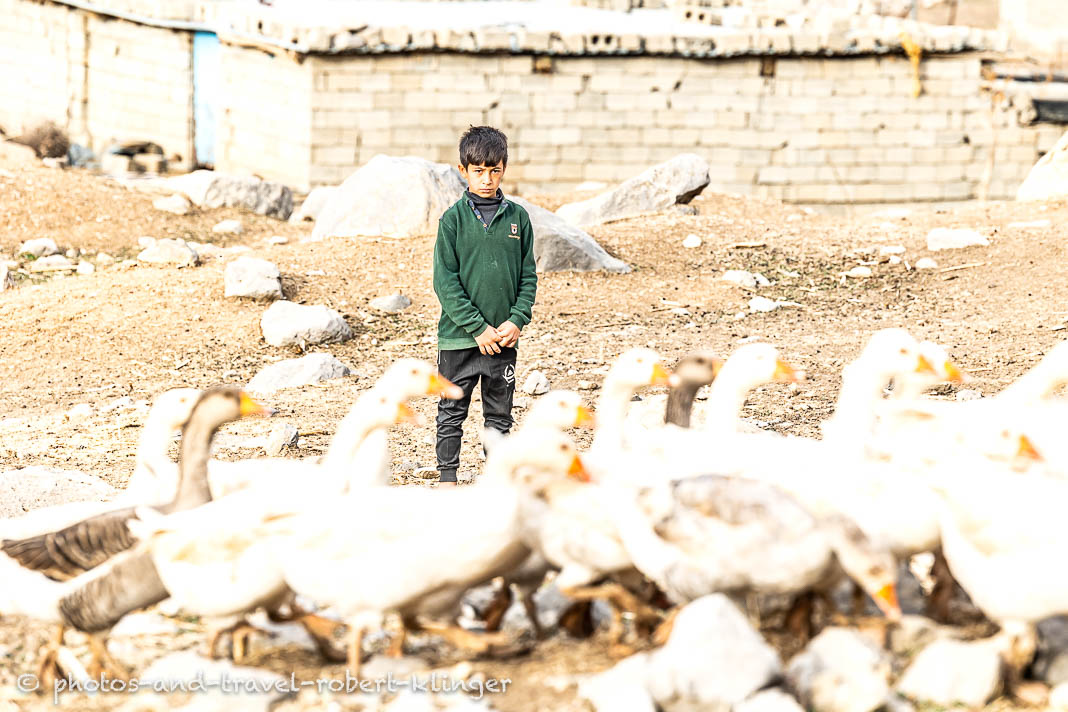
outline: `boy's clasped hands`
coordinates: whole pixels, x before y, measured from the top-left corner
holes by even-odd
[[[512,322],[508,320],[496,328],[489,326],[475,339],[481,353],[485,355],[497,354],[501,353],[501,347],[515,347],[520,335],[520,329]]]

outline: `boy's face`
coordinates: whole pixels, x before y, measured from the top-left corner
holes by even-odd
[[[461,174],[468,184],[470,192],[481,197],[491,198],[495,196],[505,172],[505,165],[501,162],[494,166],[483,166],[471,164],[467,166],[459,165],[458,168]]]

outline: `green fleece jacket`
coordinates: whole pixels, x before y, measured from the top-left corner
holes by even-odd
[[[488,326],[498,327],[508,319],[521,329],[530,323],[537,284],[533,246],[533,233],[528,213],[520,206],[505,198],[488,225],[483,224],[465,195],[440,217],[433,259],[433,286],[442,308],[438,329],[438,350],[455,350],[477,346],[475,339]]]

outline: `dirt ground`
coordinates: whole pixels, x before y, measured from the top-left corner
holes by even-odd
[[[768,340],[810,378],[798,391],[771,385],[755,392],[744,413],[777,431],[814,436],[833,406],[842,369],[875,329],[899,325],[945,346],[985,395],[997,391],[1035,363],[1062,335],[1068,315],[1065,251],[1068,204],[987,203],[949,209],[915,206],[905,215],[858,209],[846,217],[738,196],[707,194],[695,201],[697,216],[674,210],[594,228],[590,232],[608,251],[634,267],[630,274],[542,273],[534,318],[520,340],[519,383],[536,367],[558,388],[578,388],[580,381],[599,383],[612,359],[628,347],[645,344],[658,350],[669,364],[695,348],[726,354],[748,339]],[[89,262],[103,251],[119,260],[92,273],[58,278],[18,274],[18,287],[0,293],[0,470],[37,465],[85,471],[121,488],[131,473],[141,417],[103,412],[102,407],[123,396],[147,400],[168,387],[247,383],[263,366],[300,353],[265,345],[259,332],[263,303],[222,298],[224,257],[191,269],[121,264],[136,255],[138,236],[176,237],[228,246],[243,245],[280,266],[287,300],[329,306],[343,314],[356,335],[347,343],[317,347],[353,367],[354,377],[276,393],[263,399],[303,433],[290,458],[320,455],[337,423],[355,399],[397,357],[433,359],[437,304],[431,288],[432,238],[304,241],[312,224],[293,225],[224,208],[177,217],[151,208],[151,197],[81,172],[30,166],[0,170],[0,261],[13,258],[22,240],[52,236],[62,249],[77,248]],[[517,694],[496,697],[492,704],[504,711],[576,708],[573,689],[560,691],[545,681],[556,675],[605,669],[612,661],[596,643],[552,640],[524,659],[475,662],[475,669],[516,679]],[[411,472],[433,464],[433,403],[417,403],[429,425],[399,427],[390,435],[396,480],[418,485]],[[0,622],[0,690],[9,689],[16,674],[28,671],[48,629],[22,620]],[[924,236],[936,226],[975,228],[990,238],[991,246],[928,254]],[[266,433],[272,421],[244,421],[224,428],[219,458],[252,457],[263,453],[237,446],[243,438]],[[761,272],[772,284],[750,292],[720,279],[726,268]],[[188,632],[145,653],[145,662],[167,649],[204,646],[203,625],[190,623]],[[368,300],[399,291],[413,299],[413,306],[397,316],[374,311]],[[770,313],[748,313],[747,301],[757,294],[798,303]],[[243,220],[245,233],[221,241],[210,227],[227,217]],[[461,478],[477,469],[476,435],[469,421]],[[7,708],[0,693],[0,709],[43,709],[50,705],[15,695]],[[113,709],[119,701],[102,698],[73,702],[78,708]],[[879,247],[904,245],[903,263],[892,264]],[[279,670],[318,663],[284,658],[268,665]],[[527,196],[551,209],[570,196]],[[872,268],[869,279],[843,276],[860,264]],[[70,418],[66,414],[79,403],[91,406],[90,416]],[[935,257],[938,269],[911,268],[920,257]],[[1043,220],[1051,227],[1010,227],[1011,222]],[[690,233],[703,239],[698,248],[681,247]],[[289,238],[288,244],[268,245],[276,234]],[[584,392],[592,406],[598,391]],[[529,401],[520,397],[517,416]]]

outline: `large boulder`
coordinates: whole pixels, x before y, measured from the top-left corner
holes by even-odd
[[[117,494],[117,490],[98,478],[79,471],[57,469],[41,466],[32,466],[0,473],[0,518],[17,517],[39,508],[75,502],[107,501]]]
[[[36,258],[46,257],[60,252],[55,242],[52,238],[37,238],[22,242],[19,247],[17,253],[18,255],[28,254],[32,255]]]
[[[436,234],[439,216],[459,198],[466,187],[455,167],[415,157],[394,157],[379,153],[345,180],[327,201],[315,223],[312,238],[373,236],[406,237]]]
[[[752,627],[744,614],[724,594],[713,594],[693,601],[678,613],[668,642],[660,649],[650,654],[647,662],[645,682],[646,688],[660,708],[665,711],[704,709],[729,709],[780,678],[782,670],[779,656]]]
[[[285,360],[268,365],[258,372],[248,384],[248,391],[259,394],[267,394],[287,388],[313,384],[320,381],[348,376],[351,372],[349,368],[330,354],[322,353],[314,353],[298,358]]]
[[[280,271],[274,263],[262,259],[249,257],[240,257],[227,265],[224,274],[224,296],[229,297],[243,297],[257,299],[274,299],[283,297],[280,279]]]
[[[534,254],[538,270],[544,272],[569,270],[584,271],[602,270],[619,273],[630,272],[630,267],[620,260],[611,256],[585,231],[573,225],[554,213],[521,198],[509,197],[512,201],[523,207],[529,215],[534,234]]]
[[[597,225],[667,208],[677,203],[687,203],[710,183],[709,163],[699,155],[686,153],[679,155],[666,162],[654,166],[621,184],[616,188],[587,200],[566,204],[557,209],[556,214],[573,224],[582,227]]]
[[[1044,155],[1033,167],[1024,181],[1018,189],[1016,197],[1018,201],[1058,199],[1068,197],[1068,132],[1066,132],[1051,150]]]
[[[275,346],[299,346],[346,341],[352,337],[351,329],[338,312],[323,305],[307,306],[283,300],[275,302],[266,310],[261,319],[261,329],[266,343]]]
[[[872,712],[884,706],[890,690],[888,681],[891,673],[891,658],[870,640],[854,630],[843,628],[827,628],[809,644],[806,650],[794,657],[787,670],[787,678],[790,688],[806,708],[819,712]]]
[[[306,221],[315,221],[331,198],[338,190],[338,186],[321,186],[312,190],[300,206],[293,213],[290,217],[289,221],[293,223],[298,223]]]
[[[291,190],[283,184],[267,181],[251,176],[246,177],[229,175],[207,170],[198,170],[189,174],[168,178],[160,182],[160,187],[185,196],[193,203],[202,208],[237,207],[259,214],[284,220],[289,217],[293,209],[293,198]]]

